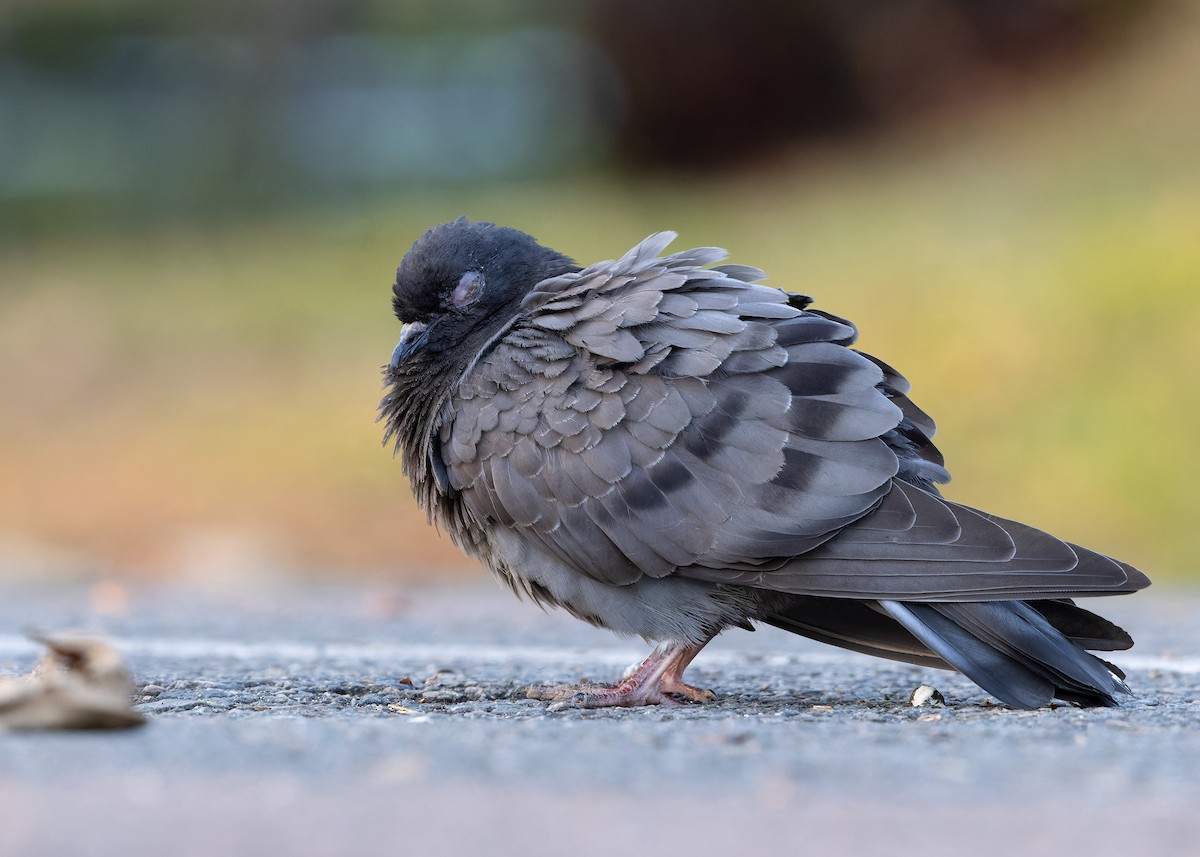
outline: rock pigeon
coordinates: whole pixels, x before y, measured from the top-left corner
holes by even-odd
[[[1131,566],[1017,523],[942,498],[937,485],[949,481],[930,418],[910,400],[908,381],[887,363],[853,348],[858,331],[850,321],[812,307],[812,298],[761,284],[762,270],[723,262],[724,250],[705,247],[664,255],[673,232],[651,235],[620,258],[583,267],[518,230],[461,219],[428,230],[404,257],[395,276],[393,307],[402,331],[385,374],[380,415],[417,499],[435,524],[519,595],[621,634],[641,636],[658,647],[630,676],[614,684],[584,684],[554,692],[580,707],[624,706],[710,700],[713,694],[683,682],[684,669],[709,641],[724,629],[764,623],[856,652],[960,672],[1010,707],[1035,708],[1057,699],[1084,706],[1109,706],[1129,692],[1119,669],[1087,652],[1126,649],[1134,642],[1123,629],[1073,604],[1072,598],[1134,592],[1150,581]]]

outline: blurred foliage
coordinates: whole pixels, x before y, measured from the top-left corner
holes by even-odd
[[[573,22],[572,5],[516,0],[400,3],[322,1],[155,4],[131,1],[27,4],[0,10],[0,229],[25,231],[115,217],[134,222],[169,215],[222,217],[236,211],[262,211],[311,202],[382,196],[399,188],[546,176],[593,163],[606,152],[606,64]]]
[[[1111,59],[986,108],[944,115],[895,135],[780,154],[738,174],[689,179],[607,174],[409,185],[368,201],[330,197],[322,205],[207,220],[176,217],[116,219],[66,231],[61,198],[0,241],[0,574],[135,574],[206,578],[270,573],[418,575],[471,569],[447,542],[434,539],[373,423],[379,376],[399,328],[389,312],[390,271],[421,230],[463,213],[516,226],[584,262],[614,257],[653,230],[676,228],[682,245],[728,246],[735,260],[764,267],[776,285],[813,294],[819,306],[857,321],[863,345],[912,379],[915,399],[939,421],[955,499],[1030,523],[1133,562],[1156,578],[1194,576],[1200,530],[1192,525],[1200,461],[1192,446],[1200,389],[1200,121],[1193,90],[1200,73],[1200,18],[1192,8],[1142,23]],[[398,14],[382,3],[365,6],[381,17]]]
[[[416,187],[554,177],[614,163],[665,168],[727,167],[800,140],[867,133],[946,107],[996,96],[1041,80],[1043,70],[1101,51],[1161,0],[712,0],[448,0],[287,0],[151,3],[144,0],[27,0],[0,7],[0,229],[24,231],[113,218],[144,222],[168,215],[223,217],[235,211],[266,211],[317,201],[376,199]]]
[[[1110,47],[1156,4],[1123,0],[777,0],[593,0],[587,4],[591,31],[623,80],[624,112],[616,143],[623,160],[658,169],[692,169],[725,166],[778,148],[789,141],[870,133],[964,103],[974,103],[1035,84],[1050,71]]]

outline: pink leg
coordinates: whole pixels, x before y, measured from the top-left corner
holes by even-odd
[[[697,702],[709,702],[715,699],[714,692],[696,688],[683,682],[682,675],[686,668],[708,641],[699,644],[671,643],[659,647],[627,678],[617,683],[603,683],[559,686],[544,688],[531,688],[528,693],[529,697],[571,703],[583,707],[627,707],[658,704],[680,704],[675,695]]]
[[[683,649],[671,662],[663,674],[659,684],[660,691],[685,697],[694,702],[705,703],[715,701],[716,695],[712,690],[697,688],[682,681],[682,675],[693,659],[701,650],[705,644],[700,644]]]

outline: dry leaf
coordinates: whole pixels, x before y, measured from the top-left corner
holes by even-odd
[[[131,679],[115,649],[102,641],[91,638],[64,636],[53,638],[30,634],[32,638],[48,647],[39,665],[29,675],[14,679],[0,679],[0,730],[117,729],[138,726],[144,723],[144,717],[131,709]]]

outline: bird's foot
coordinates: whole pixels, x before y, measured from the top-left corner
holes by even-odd
[[[683,705],[678,699],[663,692],[656,686],[640,685],[627,681],[616,683],[583,683],[576,685],[563,685],[529,688],[527,692],[528,697],[581,708],[622,707],[632,707],[648,705]]]
[[[665,680],[660,683],[659,689],[665,693],[684,698],[694,703],[710,703],[716,700],[716,693],[711,689],[695,687],[677,679],[669,681]]]
[[[681,705],[683,699],[698,703],[712,702],[717,697],[713,691],[694,687],[682,681],[681,676],[687,666],[704,645],[677,643],[660,648],[649,657],[628,677],[617,683],[587,683],[530,688],[527,692],[527,697],[587,708],[612,707],[630,707],[648,705]]]

